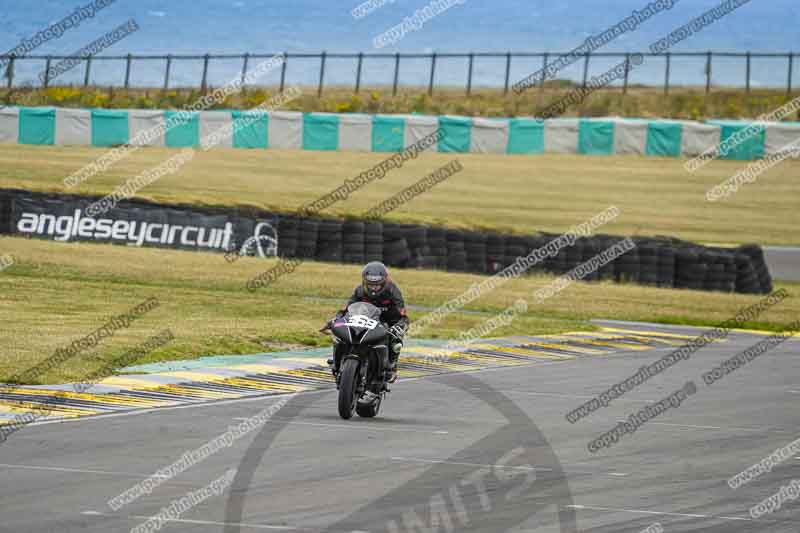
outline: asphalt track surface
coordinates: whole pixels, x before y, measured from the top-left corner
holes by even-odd
[[[767,264],[773,279],[785,281],[800,281],[800,247],[789,247],[771,246],[769,247],[764,247],[765,257]]]
[[[240,468],[232,488],[201,503],[159,528],[165,532],[352,531],[503,531],[635,533],[659,522],[665,532],[797,532],[800,528],[800,501],[789,501],[772,514],[753,520],[747,510],[800,476],[800,454],[734,491],[726,480],[798,438],[800,431],[800,339],[789,340],[708,387],[700,375],[765,337],[733,332],[726,342],[710,345],[572,425],[564,414],[675,348],[632,352],[398,381],[378,418],[343,421],[337,416],[335,390],[294,395],[266,424],[115,512],[106,501],[227,430],[228,426],[282,399],[274,396],[93,417],[28,426],[0,446],[0,532],[127,532],[189,492],[205,486],[231,468]],[[610,447],[590,454],[586,444],[636,410],[666,397],[692,379],[698,392]],[[665,333],[701,333],[699,329],[664,327]],[[415,514],[422,522],[413,528]]]

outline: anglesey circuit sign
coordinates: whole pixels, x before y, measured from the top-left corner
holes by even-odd
[[[267,257],[277,256],[278,235],[276,219],[272,215],[244,216],[234,210],[217,210],[213,212],[178,206],[161,206],[140,202],[121,202],[100,216],[93,217],[87,214],[87,208],[94,199],[75,196],[19,192],[12,195],[9,230],[16,234],[59,241],[76,241],[105,242],[138,246],[151,246],[181,249],[226,252],[237,249],[240,255]]]
[[[23,212],[16,226],[17,232],[32,234],[38,236],[53,236],[54,240],[66,241],[76,237],[91,240],[110,240],[140,246],[147,244],[194,246],[199,248],[228,249],[233,230],[232,224],[228,221],[223,228],[210,228],[193,225],[183,225],[142,221],[105,218],[96,219],[82,215],[82,210],[76,208],[72,215],[57,216],[52,214]]]

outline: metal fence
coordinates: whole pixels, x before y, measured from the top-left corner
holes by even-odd
[[[551,52],[525,53],[470,52],[466,53],[333,53],[322,52],[318,53],[285,53],[286,60],[281,67],[280,78],[280,91],[287,85],[287,66],[291,59],[319,59],[318,95],[322,96],[325,85],[326,66],[328,59],[352,59],[355,63],[354,93],[358,93],[362,86],[362,69],[365,59],[381,59],[393,61],[394,66],[392,85],[393,96],[398,93],[401,60],[407,59],[429,59],[427,92],[433,94],[436,83],[437,61],[450,58],[467,59],[465,78],[465,94],[470,95],[473,89],[474,61],[479,58],[491,58],[505,60],[504,76],[493,86],[502,88],[506,94],[512,84],[511,75],[512,62],[518,58],[540,58],[542,69],[546,68],[549,60],[567,54]],[[123,88],[130,88],[133,61],[164,61],[163,88],[170,88],[170,77],[174,62],[202,60],[202,76],[198,79],[200,91],[207,91],[209,66],[213,60],[241,60],[241,80],[243,84],[250,60],[271,58],[274,54],[247,54],[163,55],[83,56],[79,57],[84,63],[83,86],[90,86],[93,63],[111,61],[124,62],[125,70]],[[736,58],[745,62],[744,86],[747,92],[751,92],[753,60],[765,58],[786,60],[786,91],[789,95],[793,90],[793,74],[795,58],[800,54],[788,53],[708,52],[668,52],[663,54],[641,53],[645,58],[656,58],[664,64],[663,82],[651,83],[647,86],[663,86],[664,95],[669,93],[671,84],[670,78],[673,58],[704,58],[704,76],[690,85],[705,85],[706,95],[711,91],[714,58]],[[23,62],[43,62],[43,87],[52,85],[48,75],[52,61],[73,58],[75,56],[41,55],[31,55],[23,57],[0,55],[0,59],[8,61],[8,66],[3,77],[8,88],[14,87],[15,66]],[[592,58],[622,58],[629,60],[634,53],[600,52],[582,54],[582,85],[586,88]],[[623,94],[628,90],[630,69],[626,69],[622,85]]]

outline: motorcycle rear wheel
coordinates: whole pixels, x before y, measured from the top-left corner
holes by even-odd
[[[359,362],[353,359],[348,359],[343,362],[340,372],[340,385],[338,399],[338,410],[341,418],[346,420],[352,418],[354,410],[356,409],[358,396],[357,393],[359,375],[358,370],[359,366]]]

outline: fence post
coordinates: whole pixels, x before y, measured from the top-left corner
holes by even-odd
[[[543,56],[543,61],[542,74],[540,87],[540,91],[543,95],[544,92],[546,76],[546,71],[548,64],[549,53],[545,52]]]
[[[787,96],[790,96],[792,91],[793,71],[793,53],[790,52],[788,55],[788,65],[787,88]],[[12,60],[13,62],[13,57]]]
[[[508,93],[510,77],[511,58],[511,54],[509,50],[506,55],[506,61],[505,78],[504,91],[504,95]]]
[[[129,53],[128,55],[127,53],[126,64],[125,85],[124,84],[126,91],[129,87],[131,65],[132,55]]]
[[[325,69],[326,59],[326,53],[327,52],[323,51],[320,56],[321,60],[320,67],[319,79],[318,92],[318,99],[322,96],[324,80]]]
[[[7,87],[10,91],[13,85],[13,76],[15,63],[15,59],[16,59],[15,55],[11,55],[9,59],[9,63],[7,69]]]
[[[670,77],[671,57],[671,53],[666,51],[665,72],[664,94],[667,95],[669,94]]]
[[[360,90],[361,78],[363,58],[363,52],[359,52],[358,59],[356,77],[355,93],[358,94]]]
[[[630,63],[630,53],[625,53],[625,67],[624,74],[623,91],[623,95],[627,94],[628,85],[629,81]]]
[[[435,75],[435,70],[437,53],[433,52],[431,56],[431,63],[430,76],[428,93],[431,97],[433,93],[433,87]]]
[[[399,52],[395,54],[395,65],[393,85],[393,96],[397,95],[399,76],[400,54]]]
[[[242,68],[240,85],[243,90],[245,85],[245,80],[248,68],[249,58],[249,52],[248,52],[244,54],[243,59],[243,64]]]
[[[746,54],[746,92],[750,94],[751,76],[751,53],[748,51]]]
[[[6,68],[6,76],[8,79],[6,86],[9,90],[13,87],[14,83],[14,61],[17,57],[13,54],[10,55],[12,56],[8,58],[8,68]]]
[[[48,88],[49,87],[50,75],[51,57],[52,56],[47,56],[46,60],[45,71],[45,76],[43,84],[44,84],[44,88]]]
[[[583,78],[582,83],[582,87],[585,89],[587,86],[588,75],[590,58],[590,52],[586,51],[584,58]],[[543,76],[544,79],[544,73]]]
[[[469,58],[468,63],[468,68],[467,89],[467,96],[471,95],[473,68],[474,53],[470,51],[468,58]]]
[[[204,62],[202,78],[201,85],[201,93],[205,94],[207,87],[207,75],[209,59],[209,54],[205,54],[204,58]]]
[[[707,54],[706,71],[706,83],[705,92],[707,96],[710,92],[712,75],[712,52],[708,50]]]
[[[88,87],[89,84],[91,67],[92,56],[88,56],[86,63],[84,79],[83,87]]]
[[[284,51],[284,60],[282,64],[281,70],[281,74],[279,92],[283,93],[285,85],[285,79],[288,61],[289,55],[288,57],[288,52]]]
[[[172,55],[168,53],[165,71],[164,86],[164,90],[168,90],[171,69]]]

